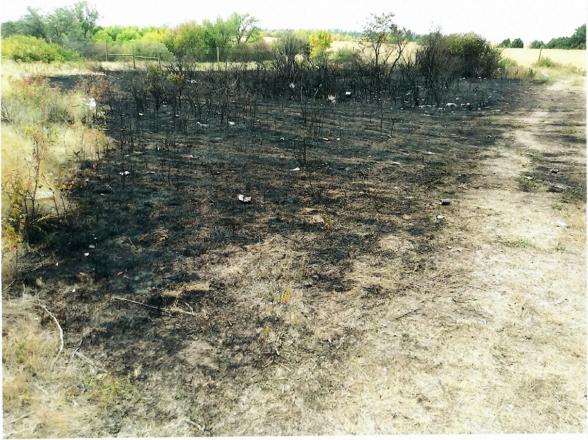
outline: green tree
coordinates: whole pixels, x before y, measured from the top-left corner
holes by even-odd
[[[385,64],[392,53],[392,44],[398,44],[402,42],[402,31],[398,29],[398,26],[393,22],[394,14],[390,13],[384,14],[378,15],[373,13],[363,27],[363,37],[360,41],[360,46],[365,50],[371,50],[374,55],[374,64],[377,69],[380,64]]]
[[[513,48],[524,48],[524,44],[522,40],[520,38],[516,38],[518,39],[513,40],[510,47]]]
[[[4,38],[15,35],[18,35],[19,31],[17,22],[13,21],[8,21],[1,24],[1,37]]]
[[[72,8],[73,13],[77,19],[82,36],[86,40],[92,38],[99,28],[97,25],[97,21],[100,16],[97,10],[90,7],[86,1],[82,1],[75,4]]]
[[[311,50],[311,57],[316,58],[324,57],[325,56],[333,41],[333,36],[330,32],[323,30],[314,31],[310,34],[309,39]]]
[[[512,43],[511,42],[510,38],[508,38],[504,40],[497,46],[500,48],[510,48]]]
[[[207,47],[210,49],[229,47],[236,37],[237,32],[235,23],[230,20],[225,21],[218,17],[215,23],[208,20],[203,20],[202,25],[205,31],[204,39]]]
[[[92,39],[93,42],[100,43],[106,43],[110,44],[114,43],[114,41],[110,35],[106,30],[102,29],[95,33]]]
[[[586,49],[586,23],[575,30],[575,32],[570,39],[570,48],[575,49]]]
[[[45,18],[41,14],[38,9],[34,9],[30,7],[27,8],[28,13],[18,21],[16,25],[18,29],[18,33],[21,35],[26,35],[31,36],[42,39],[47,40],[47,27]]]
[[[259,20],[249,14],[239,15],[241,14],[233,13],[227,21],[232,22],[232,26],[235,33],[235,40],[236,46],[240,44],[242,40],[246,43],[251,42],[255,42],[261,38],[261,32],[257,24]]]
[[[176,57],[181,58],[188,56],[196,56],[205,46],[205,29],[194,21],[190,21],[179,25],[172,31],[173,39],[168,37],[171,34],[164,34],[164,43],[168,48]]]
[[[53,13],[45,17],[46,35],[46,39],[50,42],[63,44],[67,40],[78,40],[82,37],[77,19],[73,11],[69,8],[56,8]]]
[[[141,35],[137,26],[128,26],[123,29],[116,37],[116,44],[122,44],[133,41],[141,39]]]
[[[544,46],[544,45],[543,41],[537,40],[535,40],[530,44],[530,48],[534,49],[538,49]]]

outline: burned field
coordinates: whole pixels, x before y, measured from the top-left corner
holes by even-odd
[[[502,177],[489,178],[485,169],[522,148],[512,131],[526,127],[522,115],[544,104],[546,85],[497,79],[459,80],[441,101],[417,99],[405,89],[374,94],[372,85],[335,77],[256,81],[257,71],[212,70],[180,72],[163,86],[150,72],[112,72],[89,83],[101,92],[96,118],[113,141],[109,149],[81,159],[71,197],[75,208],[66,225],[39,233],[32,241],[35,251],[27,256],[22,273],[25,288],[38,294],[58,318],[64,331],[66,348],[84,355],[101,372],[128,379],[132,391],[112,404],[107,424],[110,434],[163,435],[259,435],[397,433],[516,432],[534,430],[530,420],[520,425],[498,415],[492,424],[467,424],[468,417],[448,410],[462,402],[457,385],[432,381],[427,391],[419,390],[409,377],[456,377],[471,369],[448,365],[437,354],[443,345],[467,352],[472,348],[461,340],[477,332],[483,313],[468,292],[476,258],[464,257],[468,249],[481,249],[474,227],[456,219],[475,216],[459,206],[466,193],[504,188]],[[531,177],[547,192],[570,195],[576,203],[585,203],[585,169],[566,163],[557,165],[558,156],[536,155]],[[561,124],[582,126],[580,95],[563,110]],[[549,132],[573,151],[582,150],[586,132],[569,135]],[[393,374],[384,393],[356,385]],[[512,191],[522,195],[534,189],[522,180],[526,174],[512,176]],[[65,88],[81,78],[61,77],[53,80]],[[426,321],[427,337],[410,331]],[[372,344],[374,334],[390,337],[387,343]],[[497,342],[492,346],[494,362],[502,363]],[[13,285],[7,292],[21,295],[23,286]],[[574,404],[585,412],[585,399]],[[567,172],[548,173],[555,166]],[[576,106],[580,113],[563,114]],[[489,399],[495,409],[503,404]]]

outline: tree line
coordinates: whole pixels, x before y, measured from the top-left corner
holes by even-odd
[[[533,49],[545,48],[550,49],[586,49],[586,23],[575,30],[574,34],[569,37],[564,37],[552,38],[546,45],[543,41],[537,40],[532,41],[529,47]],[[498,47],[503,48],[523,48],[525,43],[519,38],[512,41],[508,38],[499,43]]]

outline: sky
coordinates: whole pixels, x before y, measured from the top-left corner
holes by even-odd
[[[491,1],[469,0],[313,0],[224,0],[220,1],[186,0],[88,0],[89,4],[95,7],[101,15],[99,25],[172,26],[191,20],[200,22],[204,19],[214,20],[218,17],[226,18],[233,12],[248,13],[260,20],[261,29],[343,29],[349,31],[361,31],[362,25],[371,13],[394,12],[396,24],[417,33],[426,33],[438,27],[445,33],[464,33],[473,31],[492,41],[498,42],[508,38],[520,38],[527,43],[536,40],[547,41],[554,37],[571,36],[576,28],[587,22],[588,2],[584,0],[495,0]],[[33,0],[13,1],[5,0],[0,7],[0,21],[15,20],[27,13],[27,6],[50,12],[56,8],[74,4],[77,0]]]

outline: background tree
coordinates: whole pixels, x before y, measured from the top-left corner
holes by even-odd
[[[535,40],[530,44],[530,48],[534,49],[538,49],[544,46],[544,45],[543,41],[537,40]]]
[[[82,1],[77,3],[72,7],[72,11],[77,19],[82,36],[86,40],[92,38],[99,28],[97,25],[97,21],[100,17],[98,11],[89,7],[87,1]]]
[[[309,41],[311,50],[311,57],[316,58],[321,58],[325,56],[328,50],[331,46],[333,39],[333,34],[325,30],[321,30],[312,32],[309,37]]]
[[[510,48],[512,43],[511,42],[510,38],[508,38],[504,40],[499,44],[498,45],[499,48]]]
[[[363,31],[363,38],[359,41],[362,48],[373,51],[374,57],[374,63],[376,68],[383,62],[384,64],[392,53],[389,45],[395,38],[397,42],[401,39],[401,32],[393,21],[394,13],[382,14],[382,15],[372,14],[364,26]]]
[[[513,48],[524,48],[524,44],[522,40],[520,38],[516,38],[518,39],[513,40],[510,47]]]
[[[29,12],[15,23],[18,30],[18,34],[32,36],[48,41],[47,36],[47,27],[45,19],[38,9],[34,9],[28,6],[27,11]]]
[[[257,24],[259,20],[249,14],[240,15],[240,14],[235,13],[230,16],[228,21],[231,21],[233,25],[235,33],[235,42],[238,46],[242,40],[246,43],[250,42],[254,42],[261,39],[261,32]]]
[[[214,24],[208,20],[203,20],[202,25],[205,31],[204,40],[207,47],[211,50],[218,48],[225,48],[230,46],[231,41],[235,39],[236,33],[235,23],[230,20],[224,21],[219,16]]]

